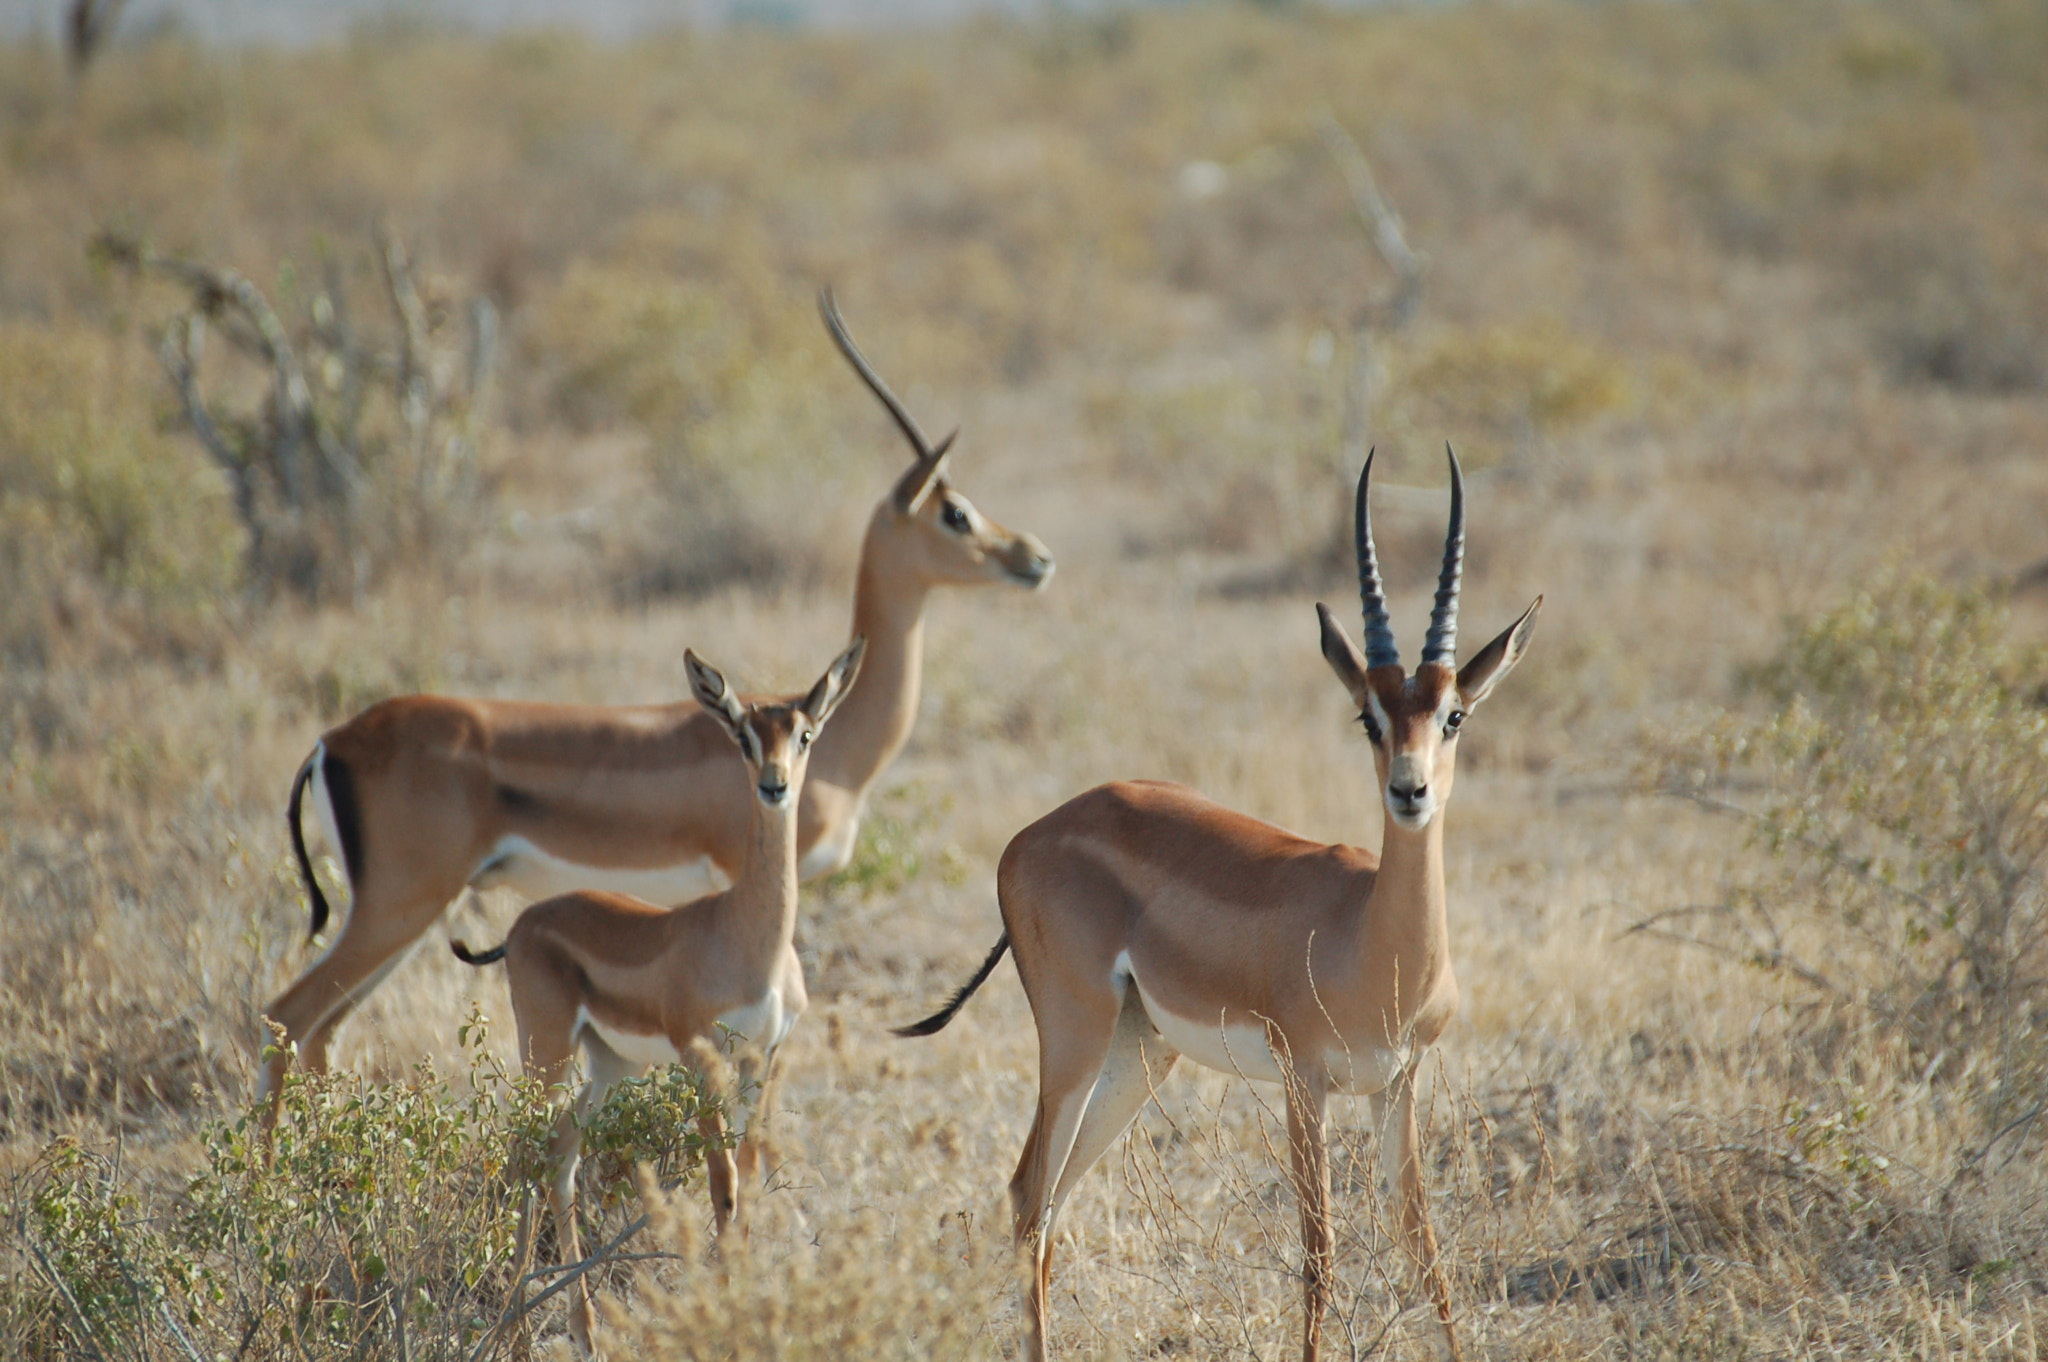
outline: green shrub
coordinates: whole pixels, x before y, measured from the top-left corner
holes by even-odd
[[[1732,720],[1691,753],[1690,789],[1704,790],[1710,771],[1756,779],[1764,792],[1751,812],[1758,837],[1774,858],[1759,881],[1738,890],[1729,910],[1746,934],[1743,949],[1761,964],[1786,967],[1815,987],[1860,1004],[1907,1044],[1913,1063],[1929,1077],[1965,1083],[1986,1102],[1990,1120],[2048,1094],[2048,714],[2038,692],[2048,656],[2012,645],[2004,607],[1983,591],[1958,591],[1922,577],[1884,581],[1794,630],[1777,655],[1748,678],[1749,688],[1769,706],[1760,717]],[[1798,959],[1788,945],[1803,924],[1818,945]]]
[[[294,1074],[287,1079],[274,1138],[266,1149],[257,1109],[205,1132],[205,1163],[177,1197],[151,1193],[110,1156],[66,1139],[55,1143],[8,1188],[8,1216],[17,1247],[0,1283],[0,1323],[35,1356],[147,1357],[158,1353],[296,1355],[306,1358],[462,1357],[511,1347],[511,1331],[492,1335],[512,1288],[520,1215],[529,1188],[546,1176],[546,1145],[560,1099],[478,1051],[466,1080],[451,1084],[423,1063],[409,1082],[379,1086],[354,1077]],[[636,1166],[670,1183],[683,1182],[701,1165],[704,1145],[695,1124],[711,1102],[700,1076],[679,1066],[615,1088],[586,1126],[582,1205],[600,1219],[625,1199]],[[480,1047],[486,1027],[474,1014],[461,1039]]]
[[[862,821],[853,859],[829,881],[834,890],[849,890],[864,899],[896,894],[931,869],[948,885],[957,885],[965,881],[966,869],[960,849],[949,844],[934,851],[929,843],[952,806],[949,799],[934,797],[919,783],[889,792],[872,805]]]
[[[130,601],[151,619],[167,625],[205,615],[239,580],[239,535],[223,482],[198,457],[161,432],[142,389],[133,382],[117,342],[85,330],[0,324],[0,577],[11,585],[0,597],[0,645],[12,651],[37,650],[64,607],[65,591],[80,587],[110,602]]]

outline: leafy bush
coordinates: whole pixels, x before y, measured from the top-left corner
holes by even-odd
[[[274,1140],[265,1148],[257,1110],[206,1131],[204,1165],[177,1198],[150,1195],[111,1155],[60,1139],[8,1188],[8,1214],[17,1247],[0,1290],[0,1325],[33,1356],[139,1357],[170,1350],[191,1356],[247,1350],[305,1357],[470,1357],[511,1345],[511,1332],[498,1329],[513,1282],[520,1213],[528,1188],[543,1178],[557,1098],[479,1052],[465,1083],[450,1084],[424,1063],[407,1084],[376,1085],[354,1077],[289,1076]],[[679,1067],[614,1089],[585,1128],[584,1203],[601,1216],[622,1199],[637,1165],[678,1183],[702,1165],[703,1143],[695,1124],[711,1099],[698,1075]],[[481,1045],[485,1024],[475,1015],[463,1030],[464,1044]]]
[[[1401,370],[1394,385],[1395,426],[1405,425],[1423,436],[1438,431],[1459,431],[1465,443],[1488,441],[1507,446],[1528,430],[1548,435],[1627,406],[1631,389],[1621,360],[1551,320],[1515,325],[1501,325],[1474,332],[1448,331],[1429,340]]]
[[[1691,752],[1686,789],[1703,793],[1710,775],[1742,774],[1762,782],[1763,799],[1751,813],[1757,836],[1776,857],[1763,881],[1740,888],[1727,910],[1745,934],[1743,949],[1761,964],[1787,969],[1814,987],[1859,1003],[1908,1044],[1914,1062],[1928,1076],[1966,1083],[1985,1099],[1991,1121],[2048,1093],[2048,716],[2038,692],[2048,656],[2008,643],[2008,617],[1995,598],[1916,577],[1883,582],[1795,630],[1778,654],[1748,679],[1769,708],[1761,717],[1733,719]],[[1819,945],[1802,958],[1791,939],[1803,917]]]
[[[0,578],[10,585],[0,596],[0,646],[15,654],[40,650],[74,587],[97,593],[108,602],[128,601],[164,623],[201,617],[238,576],[234,519],[222,481],[157,429],[154,414],[114,343],[85,329],[9,325],[0,326]]]

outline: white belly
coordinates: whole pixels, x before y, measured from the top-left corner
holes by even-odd
[[[579,1030],[586,1029],[622,1060],[639,1072],[658,1066],[680,1062],[681,1055],[666,1035],[659,1033],[639,1033],[608,1026],[592,1017],[586,1008],[578,1007]],[[602,1079],[610,1076],[592,1074],[593,1079]]]
[[[1262,1022],[1225,1016],[1196,1020],[1170,1012],[1150,997],[1134,974],[1130,977],[1152,1022],[1165,1040],[1182,1054],[1205,1067],[1251,1079],[1273,1082],[1285,1082],[1283,1069]],[[1403,1068],[1407,1057],[1398,1050],[1380,1044],[1362,1044],[1333,1049],[1318,1057],[1333,1091],[1359,1096],[1383,1090]]]
[[[662,906],[680,905],[730,888],[731,881],[708,856],[667,867],[631,869],[584,865],[552,855],[517,834],[504,836],[471,874],[469,885],[480,890],[506,887],[534,900],[577,890],[600,890],[625,894]]]

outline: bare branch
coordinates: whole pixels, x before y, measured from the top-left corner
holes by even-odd
[[[1329,110],[1324,110],[1318,120],[1323,140],[1349,187],[1354,206],[1377,252],[1396,277],[1396,290],[1378,306],[1395,328],[1410,320],[1419,305],[1423,284],[1423,261],[1407,244],[1400,219],[1379,189],[1368,162],[1357,142]]]
[[[553,1283],[533,1297],[508,1307],[497,1322],[479,1339],[469,1358],[469,1362],[480,1362],[489,1347],[509,1328],[548,1300],[599,1267],[619,1256],[619,1251],[651,1223],[651,1216],[644,1213],[627,1225],[609,1242],[576,1264],[535,1269],[522,1279],[520,1287],[555,1273],[561,1274]]]
[[[73,79],[82,79],[111,34],[126,4],[126,0],[71,0],[66,20],[66,51]]]
[[[1654,914],[1623,929],[1619,936],[1643,935],[1700,949],[1768,971],[1787,973],[1814,987],[1837,997],[1846,998],[1846,994],[1824,975],[1777,947],[1741,949],[1669,929],[1658,924],[1673,917],[1702,911],[1713,912],[1727,911],[1708,905],[1697,905]]]

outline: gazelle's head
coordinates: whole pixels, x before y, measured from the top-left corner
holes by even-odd
[[[1369,453],[1356,493],[1355,539],[1364,622],[1365,652],[1363,657],[1326,605],[1318,604],[1322,653],[1358,705],[1360,721],[1373,746],[1375,766],[1391,826],[1417,832],[1427,827],[1447,803],[1454,780],[1457,739],[1467,717],[1519,661],[1530,640],[1542,597],[1460,669],[1455,663],[1455,640],[1464,546],[1463,478],[1455,455],[1447,445],[1452,483],[1450,522],[1437,594],[1419,665],[1412,676],[1405,672],[1393,635],[1370,528],[1368,494],[1372,457]]]
[[[1006,583],[1036,589],[1050,580],[1055,566],[1046,546],[1031,533],[1011,531],[979,512],[951,483],[947,475],[948,458],[957,430],[933,446],[908,412],[873,369],[847,332],[828,288],[819,294],[820,312],[836,344],[871,391],[883,403],[913,448],[914,460],[877,511],[869,529],[868,553],[885,559],[888,569],[908,574],[925,586]]]
[[[835,660],[804,698],[796,703],[742,703],[719,671],[687,649],[684,659],[692,691],[700,705],[717,720],[738,745],[760,803],[770,810],[794,812],[815,738],[854,683],[865,648],[865,639],[857,637],[846,651]]]

